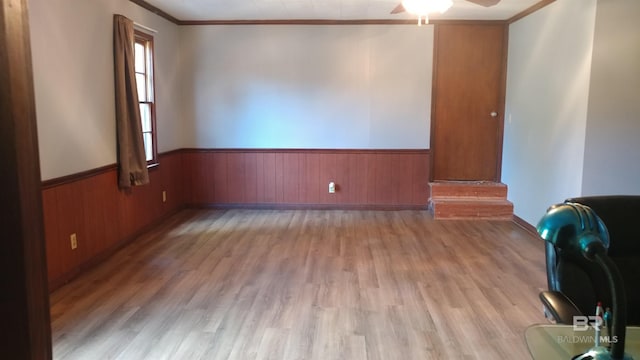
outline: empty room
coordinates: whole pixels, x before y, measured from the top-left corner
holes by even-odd
[[[640,28],[640,1],[630,0],[2,0],[2,160],[8,175],[3,181],[3,315],[3,346],[9,359],[562,359],[584,354],[585,358],[640,356],[639,244],[633,240],[633,220],[640,215]],[[578,256],[589,275],[584,286],[568,270]]]

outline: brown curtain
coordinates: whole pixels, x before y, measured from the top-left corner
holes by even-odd
[[[149,183],[149,178],[144,148],[144,144],[135,76],[134,47],[134,25],[132,21],[121,15],[114,15],[114,56],[116,114],[118,163],[119,169],[119,187],[126,188]]]

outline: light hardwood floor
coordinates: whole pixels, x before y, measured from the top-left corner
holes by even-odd
[[[537,294],[545,285],[543,243],[510,222],[466,221],[435,221],[425,211],[226,210],[184,210],[51,296],[51,313],[55,359],[377,359],[528,359],[523,330],[531,324],[545,322]]]

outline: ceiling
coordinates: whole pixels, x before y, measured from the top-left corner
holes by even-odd
[[[314,20],[322,19],[329,20],[369,20],[390,19],[403,20],[413,18],[405,13],[393,15],[389,13],[401,0],[146,0],[147,3],[165,12],[182,21],[195,20]],[[474,4],[465,0],[453,0],[454,5],[444,14],[431,14],[429,19],[442,20],[505,20],[540,2],[542,0],[502,0],[499,4],[488,8]]]

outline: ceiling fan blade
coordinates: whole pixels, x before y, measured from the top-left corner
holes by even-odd
[[[394,8],[391,12],[391,14],[394,14],[401,13],[406,11],[401,2],[399,5]]]
[[[469,2],[486,7],[490,7],[495,5],[499,3],[502,0],[466,0]]]

